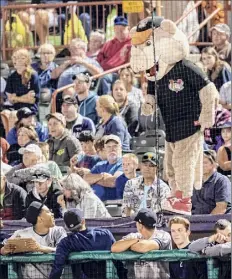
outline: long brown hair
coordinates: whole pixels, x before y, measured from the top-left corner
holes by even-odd
[[[21,126],[17,131],[17,137],[20,132],[21,131],[23,130],[29,138],[32,141],[39,142],[38,134],[37,133],[33,126]]]
[[[222,61],[221,61],[217,52],[213,47],[207,47],[203,49],[201,53],[202,54],[206,54],[211,55],[215,57],[215,63],[213,69],[214,70],[220,65],[222,64]],[[200,61],[202,61],[202,57],[201,55]]]

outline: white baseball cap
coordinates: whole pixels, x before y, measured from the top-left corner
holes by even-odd
[[[25,147],[20,148],[18,152],[23,155],[25,151],[26,152],[29,152],[34,153],[38,156],[42,156],[42,152],[39,146],[35,144],[30,144]]]

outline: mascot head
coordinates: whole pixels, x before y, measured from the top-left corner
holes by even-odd
[[[163,19],[162,17],[154,17],[152,25],[152,18],[148,17],[139,22],[137,27],[132,28],[131,32],[132,42],[131,57],[130,64],[131,62],[131,67],[135,73],[141,72],[145,72],[145,76],[148,80],[153,81],[161,79],[166,73],[173,65],[186,57],[189,53],[189,45],[188,40],[186,36],[183,32],[178,29],[174,22],[170,20]],[[152,27],[154,28],[154,40],[153,36]]]

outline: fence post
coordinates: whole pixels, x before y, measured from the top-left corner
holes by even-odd
[[[209,259],[207,259],[207,265],[208,275],[208,279],[221,279],[217,276],[219,276],[219,272],[218,268],[215,264],[215,260],[211,258]]]

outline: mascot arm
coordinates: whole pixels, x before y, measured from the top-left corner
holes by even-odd
[[[210,82],[204,87],[199,91],[199,94],[202,107],[201,112],[199,119],[199,122],[201,126],[201,130],[203,131],[207,128],[211,128],[214,124],[215,122],[215,114],[217,106],[219,99],[219,94],[213,82]]]

